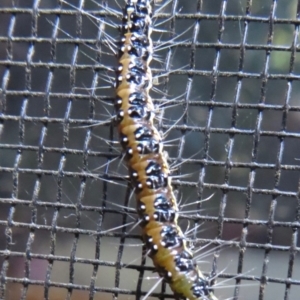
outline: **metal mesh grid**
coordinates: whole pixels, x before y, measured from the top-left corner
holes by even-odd
[[[119,37],[117,29],[109,25],[119,23],[114,13],[106,11],[105,6],[118,10],[123,1],[101,1],[101,7],[94,1],[17,0],[0,2],[0,72],[1,76],[0,113],[0,258],[1,264],[0,299],[141,299],[154,284],[151,262],[142,256],[142,246],[137,228],[132,229],[132,225],[111,230],[136,218],[129,207],[134,207],[117,143],[117,135],[111,119],[113,94],[107,69],[116,65],[111,49],[103,40]],[[153,62],[153,71],[158,77],[155,87],[164,93],[152,92],[156,103],[163,104],[158,126],[165,133],[170,162],[174,168],[174,184],[180,200],[193,204],[183,209],[181,226],[195,228],[187,236],[193,240],[196,249],[207,243],[219,247],[201,259],[201,268],[207,275],[212,271],[221,272],[219,281],[230,287],[214,291],[220,298],[233,297],[237,299],[298,299],[300,280],[298,235],[300,211],[299,193],[300,103],[297,95],[300,91],[299,28],[299,1],[251,0],[228,1],[220,0],[173,0],[157,15],[155,26],[167,31],[153,33],[158,60]],[[174,298],[167,287],[162,284],[148,299]],[[173,48],[165,42],[173,38]],[[196,203],[208,197],[209,201]]]

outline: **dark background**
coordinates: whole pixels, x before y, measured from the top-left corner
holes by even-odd
[[[62,2],[51,0],[2,0],[0,4],[0,214],[0,299],[114,299],[139,299],[158,281],[149,261],[143,262],[139,229],[132,225],[136,217],[132,209],[135,203],[128,187],[116,129],[113,124],[113,68],[117,65],[113,43],[119,39],[117,14],[124,1],[74,1]],[[170,2],[154,16],[154,59],[152,63],[154,78],[153,98],[157,106],[157,125],[165,135],[165,145],[174,174],[173,182],[181,204],[192,204],[181,209],[185,212],[180,223],[197,250],[204,244],[211,243],[202,252],[198,250],[200,268],[208,275],[212,271],[221,272],[215,292],[221,300],[234,296],[238,299],[298,299],[300,280],[298,235],[300,212],[299,174],[300,166],[300,122],[299,3],[295,0],[229,0],[175,1]],[[149,299],[156,299],[164,287],[159,286]],[[172,297],[167,288],[166,297]],[[127,223],[126,227],[114,228]]]

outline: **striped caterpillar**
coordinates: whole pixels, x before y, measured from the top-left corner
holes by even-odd
[[[116,73],[116,97],[115,104],[120,141],[125,154],[132,185],[135,191],[137,202],[137,208],[144,241],[148,252],[158,273],[170,286],[176,296],[183,297],[190,300],[218,300],[213,294],[209,279],[204,277],[194,260],[183,233],[178,225],[178,208],[171,184],[170,172],[163,146],[161,137],[154,125],[154,106],[148,92],[152,86],[152,75],[149,66],[152,56],[151,25],[151,9],[150,0],[127,0],[123,13],[120,47],[118,55],[119,63]]]

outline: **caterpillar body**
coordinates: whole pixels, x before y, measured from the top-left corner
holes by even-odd
[[[153,50],[151,36],[152,25],[151,14],[151,0],[127,0],[123,13],[121,29],[121,38],[118,56],[119,65],[116,72],[116,97],[115,104],[120,142],[124,151],[129,171],[130,179],[136,195],[138,213],[144,241],[148,252],[158,273],[170,286],[176,296],[192,300],[217,300],[212,291],[209,278],[205,278],[199,269],[188,246],[183,233],[178,224],[178,208],[171,184],[170,172],[166,154],[163,150],[162,138],[154,125],[154,106],[150,97],[149,92],[152,86],[152,74],[149,66]]]

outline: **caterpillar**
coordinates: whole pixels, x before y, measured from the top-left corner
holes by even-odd
[[[121,30],[121,39],[119,44],[118,59],[119,64],[116,71],[116,96],[115,101],[116,117],[121,145],[125,153],[125,157],[129,171],[130,180],[135,192],[137,203],[137,211],[144,241],[147,249],[148,256],[152,259],[154,266],[158,273],[170,286],[175,295],[191,300],[218,300],[213,293],[209,278],[204,277],[193,258],[193,255],[178,224],[178,207],[171,183],[170,171],[167,161],[167,153],[163,150],[162,137],[154,125],[154,105],[149,95],[152,84],[152,74],[149,66],[153,53],[153,49],[151,37],[152,23],[152,18],[151,0],[127,0],[123,13]]]

